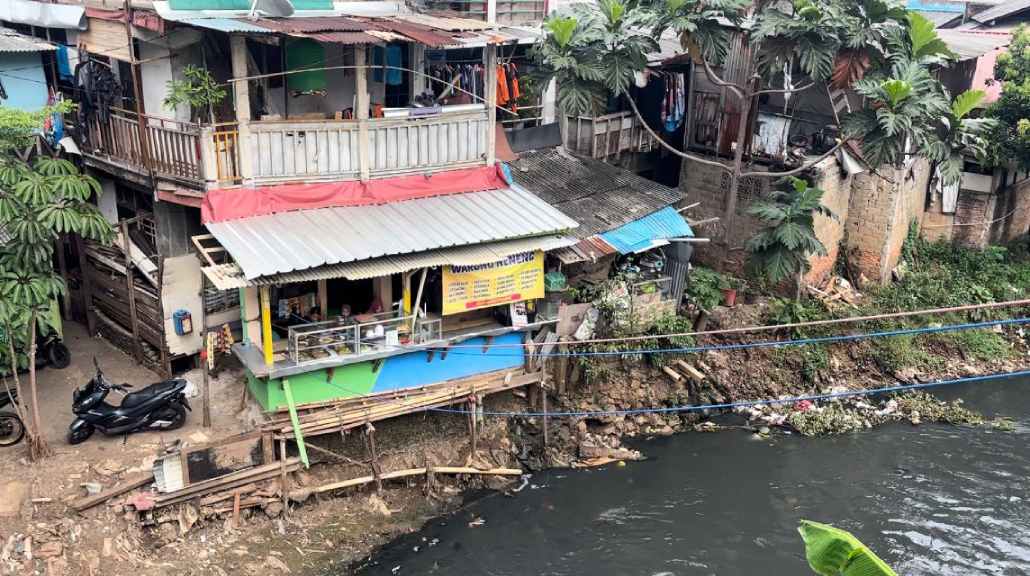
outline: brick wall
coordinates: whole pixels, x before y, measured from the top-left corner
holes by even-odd
[[[914,161],[911,168],[898,170],[884,169],[879,172],[887,177],[867,172],[856,176],[853,185],[847,227],[849,258],[853,266],[870,281],[884,283],[890,279],[891,272],[897,265],[910,223],[914,220],[921,225],[925,199],[930,173],[929,165],[924,159]]]
[[[877,174],[865,173],[849,178],[843,174],[835,160],[830,158],[816,167],[816,185],[826,191],[822,203],[837,215],[837,220],[818,215],[815,227],[817,235],[827,249],[828,256],[813,258],[808,282],[818,282],[831,272],[841,243],[845,240],[851,262],[868,280],[885,283],[897,264],[911,220],[921,221],[930,173],[928,162],[919,159],[908,169],[887,172],[890,180]],[[761,226],[761,222],[744,213],[753,198],[766,192],[772,179],[764,178],[761,186],[742,186],[738,199],[737,215],[729,235],[730,250],[727,255],[718,244],[706,245],[695,253],[695,261],[712,267],[724,258],[727,271],[740,272],[746,260],[744,244]],[[685,204],[700,202],[700,206],[691,213],[698,218],[721,217],[725,206],[728,177],[721,169],[684,160],[680,185],[686,194]],[[715,238],[723,234],[722,225],[704,228],[703,232]]]

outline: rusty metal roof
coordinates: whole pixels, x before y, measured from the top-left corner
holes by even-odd
[[[367,22],[357,20],[353,18],[338,16],[332,17],[309,17],[287,18],[259,18],[251,22],[260,27],[279,32],[290,33],[335,32],[345,31],[354,32],[360,32],[368,29]]]
[[[518,160],[509,163],[511,179],[579,223],[574,235],[581,239],[611,230],[676,203],[683,197],[682,192],[639,176],[632,172],[600,161],[573,155],[562,148],[551,148],[520,153]]]
[[[327,265],[342,264],[440,249],[554,234],[575,228],[576,222],[531,193],[516,187],[494,190],[447,195],[376,205],[337,207],[286,212],[207,224],[208,229],[229,253],[249,279],[311,269]]]

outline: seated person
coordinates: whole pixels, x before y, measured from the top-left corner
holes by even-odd
[[[309,309],[305,320],[310,323],[314,323],[321,322],[323,318],[320,306],[314,306]]]

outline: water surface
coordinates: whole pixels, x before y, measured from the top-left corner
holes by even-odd
[[[554,471],[533,476],[531,484],[514,497],[495,495],[475,502],[453,515],[431,521],[422,531],[399,539],[382,549],[359,574],[442,574],[472,576],[541,575],[644,576],[717,575],[810,575],[795,526],[803,518],[832,523],[855,533],[904,576],[1030,575],[1030,379],[1009,379],[954,387],[939,392],[945,398],[962,397],[972,409],[1015,418],[1016,431],[1004,432],[982,428],[898,424],[847,436],[811,439],[791,435],[758,442],[745,433],[689,434],[646,442],[642,447],[649,461],[585,471]]]

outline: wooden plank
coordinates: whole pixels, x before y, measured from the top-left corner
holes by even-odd
[[[132,272],[132,261],[130,240],[128,232],[128,222],[123,220],[120,225],[122,236],[125,261],[127,294],[134,294],[134,275]],[[142,362],[143,356],[142,346],[139,340],[139,325],[137,315],[135,298],[129,297],[129,308],[130,326],[134,341],[133,351],[135,357],[138,362]]]
[[[153,473],[148,471],[132,477],[107,490],[102,491],[98,494],[74,501],[70,506],[78,512],[82,512],[100,504],[110,499],[121,495],[135,489],[152,483],[154,479]]]
[[[677,360],[675,363],[677,367],[686,372],[688,376],[695,380],[699,382],[704,380],[706,378],[705,374],[701,372],[695,368],[691,365],[682,360]]]

